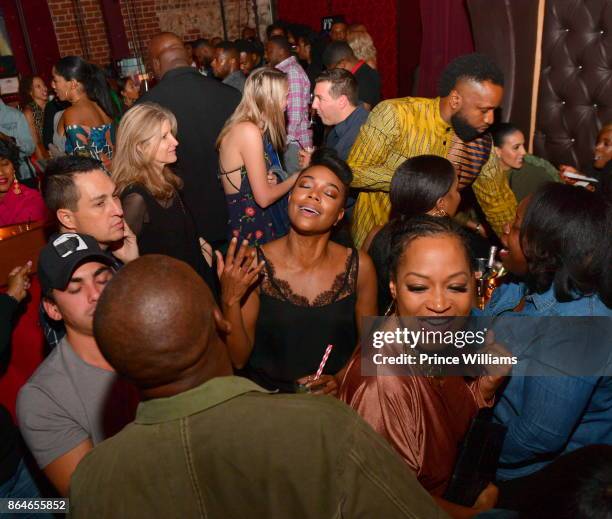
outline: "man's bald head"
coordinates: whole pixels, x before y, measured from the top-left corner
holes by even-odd
[[[217,327],[223,321],[209,289],[195,271],[184,262],[162,255],[146,255],[130,263],[117,273],[117,283],[109,283],[99,301],[94,317],[94,333],[100,350],[111,365],[122,375],[139,387],[145,398],[171,396],[196,386],[213,377],[232,374],[227,353],[217,331]]]
[[[153,37],[149,44],[149,57],[156,77],[160,79],[170,70],[180,67],[190,66],[190,64],[184,44],[180,37],[173,33],[167,32],[163,32]]]

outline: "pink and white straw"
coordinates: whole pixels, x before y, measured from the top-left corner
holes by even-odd
[[[320,378],[329,356],[333,348],[333,344],[329,344],[326,349],[318,369],[313,380],[316,380]]]

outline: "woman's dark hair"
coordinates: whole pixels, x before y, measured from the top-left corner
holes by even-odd
[[[437,200],[448,193],[456,177],[455,171],[452,165],[447,159],[432,155],[420,155],[407,160],[396,169],[390,184],[391,219],[407,218],[426,213],[435,207]]]
[[[32,85],[33,87],[33,82],[36,76],[25,76],[20,80],[19,87],[19,94],[22,105],[24,106],[28,104],[34,100],[31,95]]]
[[[493,125],[489,130],[491,132],[493,140],[495,146],[499,147],[503,146],[505,141],[508,136],[516,132],[520,132],[521,131],[518,127],[513,124],[509,122],[501,122]]]
[[[305,173],[309,168],[316,166],[324,166],[334,173],[345,187],[344,194],[345,200],[348,195],[349,188],[353,178],[352,170],[345,161],[340,158],[335,150],[331,148],[326,148],[322,147],[314,151],[311,157],[310,165],[301,172],[300,175]]]
[[[120,77],[116,79],[117,88],[117,92],[120,96],[122,94],[121,93],[125,88],[128,82],[131,78],[127,77]]]
[[[521,227],[520,236],[528,266],[527,282],[534,292],[543,293],[553,287],[556,299],[562,302],[574,300],[585,295],[598,294],[605,304],[612,309],[612,293],[610,263],[610,237],[612,233],[610,222],[610,208],[602,196],[582,188],[558,183],[547,183],[536,191],[529,202]]]
[[[98,104],[103,111],[113,120],[116,116],[116,110],[110,94],[110,90],[104,72],[97,66],[87,62],[78,56],[66,56],[58,61],[55,66],[56,73],[68,81],[75,80],[82,84],[89,98]]]
[[[18,146],[9,138],[0,138],[0,158],[4,159],[8,159],[13,165],[15,170],[15,175],[19,171],[20,161],[20,150]]]
[[[607,519],[611,517],[612,503],[612,445],[590,445],[573,451],[558,458],[545,468],[545,478],[542,485],[536,490],[537,495],[529,507],[521,511],[521,517],[528,519],[538,519],[542,517],[553,517],[557,519]]]
[[[416,239],[423,237],[430,237],[440,235],[448,235],[457,238],[463,246],[466,257],[471,269],[472,269],[471,254],[467,240],[461,227],[450,218],[446,217],[438,217],[422,214],[406,220],[403,219],[397,220],[391,224],[389,244],[390,243],[389,253],[387,257],[387,265],[391,280],[395,278],[402,257],[408,245]]]

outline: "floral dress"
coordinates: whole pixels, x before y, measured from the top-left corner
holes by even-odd
[[[281,237],[287,233],[289,228],[289,223],[287,211],[287,194],[264,210],[255,202],[245,166],[239,168],[226,172],[220,167],[220,176],[226,176],[240,170],[240,187],[235,186],[228,178],[229,183],[239,192],[225,195],[228,208],[229,219],[228,221],[229,235],[228,239],[235,237],[248,240],[250,246],[259,246]],[[267,139],[264,138],[264,152],[267,168],[274,171],[280,181],[284,180],[278,155]]]

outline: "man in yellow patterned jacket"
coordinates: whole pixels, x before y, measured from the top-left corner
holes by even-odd
[[[391,179],[397,167],[407,159],[422,154],[432,154],[448,158],[454,165],[459,177],[459,188],[471,186],[490,226],[499,235],[504,224],[514,219],[517,204],[506,177],[492,152],[492,140],[487,130],[494,121],[494,110],[500,105],[503,95],[503,74],[489,58],[479,54],[469,54],[457,58],[446,67],[442,74],[439,85],[439,97],[431,99],[410,97],[385,101],[377,105],[362,128],[351,150],[348,160],[354,175],[352,186],[360,191],[353,215],[352,232],[356,247],[360,247],[371,228],[387,223],[390,206],[388,192]]]

